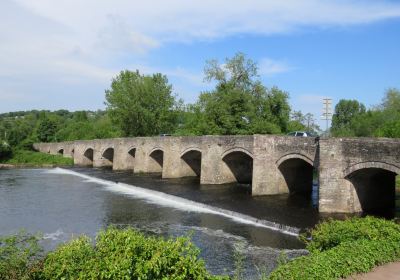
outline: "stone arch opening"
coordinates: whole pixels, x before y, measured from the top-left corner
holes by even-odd
[[[57,153],[61,155],[65,154],[64,153],[64,149],[62,148],[60,149],[59,149]]]
[[[133,170],[134,169],[136,154],[136,148],[131,148],[128,150],[127,163],[127,167]]]
[[[397,173],[393,172],[394,171],[383,168],[371,167],[356,169],[345,177],[353,186],[357,195],[356,202],[357,204],[357,198],[362,211],[366,214],[374,214],[386,216],[392,216],[395,210],[396,192],[396,179]]]
[[[110,147],[111,148],[107,148],[102,154],[102,157],[112,163],[114,159],[114,148]]]
[[[93,149],[91,148],[87,148],[89,149],[86,149],[84,153],[84,157],[88,160],[89,160],[90,163],[93,164]]]
[[[159,149],[155,149],[150,153],[150,157],[155,166],[154,168],[154,172],[162,172],[163,164],[164,154],[163,150]]]
[[[186,151],[182,156],[181,154],[181,158],[187,165],[193,173],[193,177],[194,176],[200,177],[201,173],[201,151],[193,149],[188,151]],[[187,174],[188,176],[191,174]]]
[[[245,184],[252,184],[253,164],[253,158],[250,154],[240,150],[234,150],[227,153],[222,158],[225,163],[232,173],[238,183]]]
[[[313,190],[313,184],[314,168],[311,160],[303,156],[297,155],[289,155],[282,158],[277,162],[278,168],[282,175],[285,181],[289,191],[289,193],[294,193],[311,194]]]

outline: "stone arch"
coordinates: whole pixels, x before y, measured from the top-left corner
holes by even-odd
[[[103,156],[101,157],[112,163],[114,160],[114,148],[112,147],[106,147],[108,148],[104,149],[101,155]]]
[[[87,147],[83,154],[84,158],[86,158],[92,165],[93,163],[93,159],[94,149],[92,147],[88,147],[88,149]]]
[[[293,153],[289,154],[286,154],[276,161],[276,164],[284,179],[287,187],[290,193],[304,193],[311,194],[313,187],[313,180],[314,164],[313,160],[306,156],[302,154],[298,153]]]
[[[223,158],[227,155],[233,152],[241,152],[247,155],[252,158],[253,158],[253,154],[249,151],[246,149],[239,147],[234,147],[236,148],[231,148],[227,150],[222,153],[221,158]]]
[[[136,147],[131,147],[129,148],[128,149],[128,155],[129,155],[134,158],[136,157]]]
[[[64,148],[59,148],[57,152],[58,154],[63,155],[64,153]]]
[[[300,153],[292,153],[284,155],[281,158],[276,161],[277,166],[281,165],[284,161],[291,159],[301,159],[308,163],[312,166],[314,166],[314,161],[310,158],[307,156]]]
[[[184,163],[188,166],[195,176],[200,177],[201,171],[201,163],[202,153],[200,149],[198,148],[193,147],[187,149],[182,152],[180,157]],[[189,174],[184,174],[187,175]]]
[[[164,155],[164,151],[159,147],[155,147],[157,148],[152,149],[150,153],[149,152],[149,156],[152,160],[152,165],[154,165],[154,168],[151,169],[155,171],[153,172],[162,172],[163,167]]]
[[[400,170],[398,166],[383,162],[372,161],[368,162],[363,162],[352,165],[344,170],[344,178],[351,183],[351,185],[354,189],[355,196],[354,198],[356,207],[368,214],[377,214],[387,216],[392,216],[395,210],[395,202],[396,196],[395,185],[396,175],[400,174]]]
[[[375,161],[369,161],[367,162],[363,162],[352,165],[345,169],[343,173],[344,173],[344,177],[348,177],[357,170],[369,168],[376,168],[386,170],[395,173],[399,175],[400,173],[400,167],[393,164],[383,162]]]
[[[127,149],[126,160],[126,166],[129,170],[130,169],[134,170],[135,166],[136,154],[137,148],[133,146],[132,146]]]
[[[250,152],[245,149],[241,148],[233,148],[224,152],[221,157],[223,161],[230,170],[233,175],[238,183],[251,184],[253,175],[253,156]]]

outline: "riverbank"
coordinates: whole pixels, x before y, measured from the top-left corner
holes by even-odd
[[[10,158],[0,160],[0,169],[20,168],[33,167],[38,167],[49,168],[59,166],[73,166],[73,158],[66,158],[61,155],[54,155],[37,152],[33,151],[25,150],[14,150]]]

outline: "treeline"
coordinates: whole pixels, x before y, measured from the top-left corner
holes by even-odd
[[[222,64],[215,60],[207,61],[204,72],[206,81],[216,84],[214,89],[200,93],[198,100],[193,104],[185,105],[182,100],[178,100],[172,93],[172,86],[168,82],[167,77],[161,74],[143,75],[138,72],[123,71],[112,81],[111,88],[106,91],[106,99],[107,111],[112,121],[121,131],[124,136],[148,136],[160,134],[193,135],[222,135],[253,134],[279,134],[294,130],[314,130],[319,128],[313,123],[313,117],[307,117],[300,112],[292,112],[288,102],[289,94],[275,87],[271,88],[265,87],[258,78],[257,64],[242,53],[238,53],[232,58],[228,58]]]
[[[52,112],[35,110],[6,113],[0,115],[0,139],[4,148],[5,142],[8,146],[26,149],[31,147],[33,142],[44,142],[67,141],[82,139],[108,138],[128,136],[153,136],[161,134],[186,135],[210,135],[214,134],[225,135],[248,134],[280,134],[295,130],[309,130],[314,131],[318,129],[311,114],[304,115],[298,111],[292,111],[289,105],[289,94],[275,87],[269,88],[265,87],[258,78],[257,64],[242,53],[238,53],[232,58],[228,58],[222,64],[215,60],[207,61],[205,68],[205,80],[216,85],[213,90],[202,92],[195,104],[185,104],[173,94],[173,89],[166,76],[159,73],[151,75],[144,75],[137,71],[121,71],[119,75],[114,78],[109,89],[105,91],[106,111],[84,111],[70,112],[66,110],[60,110]]]
[[[50,111],[45,111],[31,110],[33,111],[18,112],[3,114],[0,117],[0,160],[4,160],[13,156],[20,155],[19,150],[31,150],[33,143],[38,142],[70,141],[80,139],[112,138],[120,136],[121,132],[111,124],[110,119],[105,111],[84,111],[70,112],[66,110]],[[23,153],[22,155],[29,156]],[[22,159],[21,163],[25,162]]]
[[[336,106],[332,121],[331,132],[333,136],[354,137],[379,137],[400,138],[400,91],[395,88],[391,88],[385,91],[384,96],[381,103],[369,109],[366,109],[365,105],[355,100],[340,100]]]

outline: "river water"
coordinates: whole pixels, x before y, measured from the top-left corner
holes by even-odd
[[[66,169],[57,168],[53,169],[24,169],[0,170],[0,235],[12,234],[22,228],[30,232],[42,232],[44,237],[43,244],[46,249],[53,249],[60,243],[82,234],[94,237],[99,230],[110,225],[131,226],[145,233],[171,237],[191,234],[193,242],[201,249],[201,256],[205,261],[208,269],[215,274],[231,274],[235,268],[235,255],[242,255],[246,279],[257,279],[260,271],[269,272],[276,266],[279,258],[283,254],[290,258],[305,254],[303,246],[297,239],[298,233],[306,228],[311,227],[322,218],[315,207],[317,191],[314,191],[312,197],[282,195],[259,197],[250,197],[249,186],[234,184],[201,186],[196,178],[171,179],[165,180],[156,175],[134,175],[130,172],[116,172],[104,169],[78,168]]]

